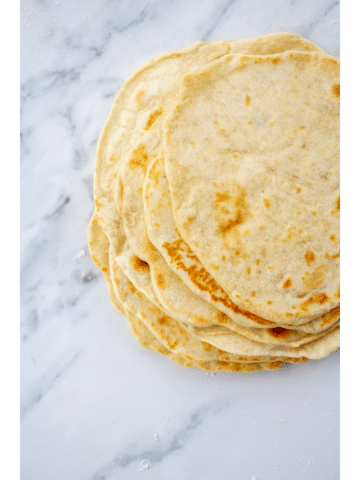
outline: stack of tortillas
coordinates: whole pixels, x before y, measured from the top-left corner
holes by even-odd
[[[310,42],[293,34],[281,33],[250,40],[233,41],[197,42],[183,49],[159,55],[138,68],[120,90],[99,140],[94,183],[95,210],[88,229],[89,244],[92,257],[105,276],[113,305],[125,316],[135,337],[141,345],[164,354],[181,365],[215,371],[236,371],[275,370],[285,362],[297,363],[323,358],[339,347],[340,309],[339,270],[339,61]]]

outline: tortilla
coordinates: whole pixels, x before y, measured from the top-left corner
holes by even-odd
[[[173,215],[180,234],[210,274],[238,306],[266,319],[284,324],[300,324],[317,317],[339,305],[339,96],[339,62],[321,53],[292,52],[260,57],[237,55],[228,55],[184,77],[181,89],[181,97],[167,118],[164,128],[165,146],[165,168],[170,187]]]

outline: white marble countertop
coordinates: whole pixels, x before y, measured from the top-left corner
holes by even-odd
[[[21,135],[22,148],[21,169],[22,209],[21,216],[22,284],[21,351],[21,480],[90,480],[131,479],[212,480],[339,479],[339,351],[325,359],[282,368],[278,371],[249,374],[211,374],[177,366],[166,358],[140,347],[133,338],[125,321],[111,306],[104,280],[88,255],[86,230],[93,208],[92,187],[96,142],[118,89],[136,67],[156,54],[202,40],[251,38],[278,31],[290,31],[306,37],[333,55],[339,56],[339,2],[332,0],[180,0],[176,1],[116,0],[23,0],[21,7]],[[77,256],[83,250],[87,253],[82,259]]]

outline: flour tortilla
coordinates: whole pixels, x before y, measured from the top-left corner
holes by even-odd
[[[169,115],[164,128],[165,146],[165,168],[170,187],[173,213],[179,232],[207,270],[237,305],[269,320],[285,324],[301,324],[337,307],[339,302],[339,64],[337,60],[319,53],[287,52],[263,57],[228,55],[184,77],[180,100]]]
[[[119,166],[126,155],[126,147],[123,152],[116,149],[114,149],[117,158],[110,154],[108,165],[110,165],[109,171],[106,173],[106,166],[104,162],[105,158],[103,154],[107,151],[108,154],[111,149],[108,149],[109,144],[106,143],[110,139],[111,146],[113,146],[113,140],[109,134],[103,145],[104,149],[98,148],[98,155],[95,180],[95,199],[96,209],[101,219],[101,222],[97,222],[98,224],[95,229],[98,234],[100,230],[98,227],[102,226],[104,230],[105,238],[110,238],[111,248],[116,258],[115,265],[121,264],[121,258],[125,259],[122,267],[127,268],[131,262],[131,251],[127,242],[121,220],[122,212],[121,208],[123,195],[123,188],[119,172],[116,167],[116,162]],[[254,53],[265,54],[269,53],[267,50],[272,43],[276,43],[281,46],[281,37],[284,43],[286,43],[284,37],[287,37],[287,42],[288,46],[293,40],[293,45],[301,43],[303,39],[287,34],[283,36],[281,35],[268,36],[266,41],[262,41],[266,39],[260,39],[243,42],[243,47],[242,52],[246,52],[245,46],[248,45],[255,44],[258,51]],[[123,139],[123,146],[125,146],[128,141],[124,132],[131,122],[129,119],[131,115],[126,109],[126,103],[128,99],[124,98],[120,124],[122,123],[122,127],[119,129],[115,128],[116,131],[112,130],[115,136],[119,133],[119,138]],[[127,277],[133,275],[138,285],[140,285],[144,292],[149,296],[149,292],[151,291],[151,285],[149,281],[149,273],[145,266],[142,264],[143,270],[147,270],[147,275],[139,275],[135,268],[131,268],[127,270]],[[156,115],[152,116],[155,111],[153,108],[146,120],[145,126],[141,132],[141,128],[139,128],[128,132],[131,136],[133,131],[137,132],[128,143],[132,146],[134,146],[140,137],[147,131],[154,127],[147,128],[154,118],[156,127]],[[199,329],[203,333],[207,330],[207,335],[214,335],[216,330],[216,335],[226,335],[227,328],[220,325],[211,325],[208,329],[207,327],[188,325],[189,328]],[[129,316],[129,312],[125,311],[122,303],[114,293],[113,284],[110,276],[110,283],[108,283],[109,293],[113,302],[115,307]],[[214,45],[208,48],[212,53],[212,59],[210,54],[207,60],[213,60],[216,56],[220,56],[219,53],[224,47],[225,42],[216,42],[217,43],[221,43],[220,47],[218,44],[214,49]],[[141,103],[144,96],[141,89],[140,89],[133,98],[137,102]],[[103,269],[104,276],[108,277],[108,273],[106,270],[108,267],[106,263],[102,263],[98,261],[99,268]],[[114,208],[114,204],[113,199],[114,195],[121,200],[119,201],[120,208]],[[155,288],[150,295],[152,301],[157,302],[157,293]],[[99,196],[96,192],[97,178],[101,179],[98,184],[102,187],[97,191],[101,194]],[[208,362],[219,362],[220,364],[229,363],[224,360],[211,360]],[[271,361],[271,369],[276,368],[276,360]],[[300,356],[298,360],[292,359],[292,361],[300,362],[304,360]],[[151,82],[155,79],[156,75],[150,75]],[[102,258],[103,254],[97,251],[95,258],[100,255]],[[154,107],[156,102],[152,102],[150,106],[150,110]],[[121,108],[118,110],[114,104],[113,112],[117,109],[119,114]],[[139,114],[135,122],[138,122],[142,114]],[[144,112],[149,107],[145,102]],[[224,365],[217,365],[217,368],[225,368]],[[108,222],[108,221],[112,216],[114,223]],[[100,244],[106,244],[105,240],[101,240]],[[89,243],[92,234],[89,232]],[[204,366],[208,361],[202,361]],[[314,50],[321,50],[314,46]],[[178,354],[170,352],[172,356]],[[283,360],[279,360],[279,367]],[[144,297],[146,301],[148,301],[148,297]],[[247,357],[247,363],[249,363],[249,357]],[[113,126],[117,127],[115,121]],[[149,70],[154,67],[149,66]],[[127,89],[122,89],[123,93]],[[109,241],[107,244],[109,251]],[[214,363],[211,368],[215,368]],[[91,248],[94,250],[94,244]],[[163,75],[161,79],[165,79]],[[139,318],[138,322],[142,322]],[[105,182],[100,181],[105,179]],[[107,130],[105,126],[104,131]],[[302,43],[305,44],[306,40]],[[156,81],[152,84],[155,85]],[[110,170],[113,168],[112,173]],[[139,257],[138,260],[142,261]],[[121,97],[120,93],[118,97]],[[114,118],[116,118],[116,112]],[[109,280],[107,277],[107,283]]]
[[[135,226],[137,235],[133,237],[127,232],[128,243],[134,246],[135,251],[145,263],[131,253],[127,247],[128,255],[122,255],[116,256],[116,261],[122,271],[118,276],[125,274],[132,282],[133,286],[145,294],[148,299],[168,315],[175,320],[198,328],[190,331],[194,334],[211,335],[222,333],[229,336],[239,334],[253,340],[265,343],[282,344],[296,347],[309,342],[326,334],[326,330],[314,336],[306,333],[285,329],[273,328],[261,329],[244,327],[235,323],[225,314],[219,311],[208,302],[194,294],[168,266],[157,250],[150,244],[146,229],[142,210],[139,205],[135,210],[136,195],[133,195],[134,201],[129,203],[129,210],[123,213],[124,224],[128,223],[130,227]],[[143,141],[140,154],[138,151],[131,153],[129,161],[123,164],[129,165],[128,176],[123,178],[122,200],[126,190],[125,178],[128,178],[130,189],[139,195],[141,187],[137,181],[143,177],[137,166],[143,165],[141,160],[148,156],[147,152],[151,149],[145,147],[147,141]],[[147,283],[149,290],[143,290],[144,285],[136,283],[136,279],[127,273],[133,267],[134,261],[139,264],[139,268],[146,270],[147,275],[151,277],[154,290],[150,296],[149,279]],[[251,321],[256,316],[244,313],[242,316],[245,321],[250,317]],[[160,303],[152,300],[154,291]],[[269,323],[262,319],[255,319],[260,324]],[[133,177],[133,169],[137,175]],[[138,242],[141,237],[142,243]]]
[[[247,311],[243,311],[236,305],[232,301],[226,293],[206,271],[203,266],[189,246],[185,242],[177,229],[173,215],[169,186],[166,175],[163,156],[159,155],[152,163],[148,169],[144,185],[143,194],[144,213],[146,224],[146,230],[150,240],[163,256],[167,263],[193,292],[216,307],[236,322],[237,325],[244,326],[260,327],[268,329],[276,325]],[[299,332],[304,332],[312,334],[322,332],[337,322],[340,317],[340,307],[336,308],[305,324],[295,326],[289,325],[287,329],[295,329]]]
[[[89,244],[92,257],[104,274],[112,297],[115,289],[116,297],[111,299],[116,306],[120,306],[120,312],[125,306],[125,312],[132,308],[145,322],[149,322],[147,326],[158,340],[167,348],[177,355],[179,354],[190,361],[208,362],[217,361],[221,362],[215,367],[227,369],[232,368],[225,363],[234,360],[233,355],[228,355],[226,351],[215,349],[205,342],[200,342],[194,338],[189,339],[189,334],[179,325],[168,317],[164,320],[163,313],[147,302],[146,297],[131,286],[124,275],[123,279],[118,277],[119,271],[116,262],[110,262],[111,266],[106,260],[106,255],[111,247],[97,217],[96,212],[94,212],[88,231]],[[266,356],[260,344],[244,339],[245,344],[240,348],[244,350],[251,344],[254,355],[235,355],[235,361],[253,363],[265,360],[274,364],[267,365],[267,369],[278,368],[284,361],[299,362],[307,361],[305,357],[299,354],[299,349],[291,349],[291,353],[296,352],[298,353],[289,359],[288,349],[282,350],[283,358],[276,358],[276,356]],[[116,273],[113,281],[109,281],[109,268],[111,273]],[[211,358],[215,352],[220,354],[218,359]],[[116,298],[122,298],[121,302],[117,302]],[[312,350],[317,342],[312,343]],[[238,367],[231,371],[238,371]],[[179,334],[179,327],[182,332]]]
[[[229,42],[196,42],[183,49],[162,54],[141,65],[125,83],[120,90],[115,100],[98,142],[94,182],[94,196],[95,206],[100,222],[118,255],[119,251],[117,243],[122,235],[121,216],[114,203],[114,192],[119,190],[119,182],[117,176],[120,165],[132,146],[137,145],[142,136],[163,113],[169,109],[177,92],[179,82],[184,74],[193,68],[203,65],[230,52],[253,53],[263,55],[274,51],[279,52],[291,49],[313,51],[321,51],[317,46],[302,37],[289,33],[277,33],[254,39]]]
[[[200,321],[205,323],[207,319],[211,325],[217,324],[216,319],[219,315],[218,311],[209,307],[204,300],[209,301],[209,297],[198,296],[198,291],[190,291],[188,282],[185,287],[172,273],[161,255],[151,247],[145,225],[141,193],[147,168],[152,159],[157,155],[162,143],[162,123],[163,115],[160,115],[143,135],[140,143],[134,146],[119,167],[118,180],[122,187],[115,190],[115,203],[119,214],[122,218],[127,239],[133,253],[149,265],[151,278],[155,293],[163,309],[174,318],[181,321],[188,321],[194,325]],[[227,310],[222,313],[232,314],[231,318],[240,325],[249,326],[269,326],[272,322],[242,310],[232,302],[222,289],[216,286],[220,292],[220,301],[225,299]],[[129,277],[129,262],[126,266],[124,257],[120,265],[124,273]],[[153,297],[145,292],[139,285],[135,284],[153,302]]]

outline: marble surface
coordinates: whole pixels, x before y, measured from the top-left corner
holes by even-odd
[[[325,359],[282,368],[278,371],[249,374],[213,374],[179,367],[163,357],[140,347],[133,338],[125,321],[111,306],[104,280],[88,255],[86,228],[93,209],[92,188],[96,142],[118,89],[133,70],[143,62],[161,52],[181,47],[198,40],[250,38],[277,31],[290,31],[308,38],[333,55],[339,56],[339,1],[203,0],[165,1],[124,0],[38,0],[21,2],[21,247],[22,262],[21,367],[21,480],[88,480],[133,479],[212,480],[339,479],[339,351]]]

